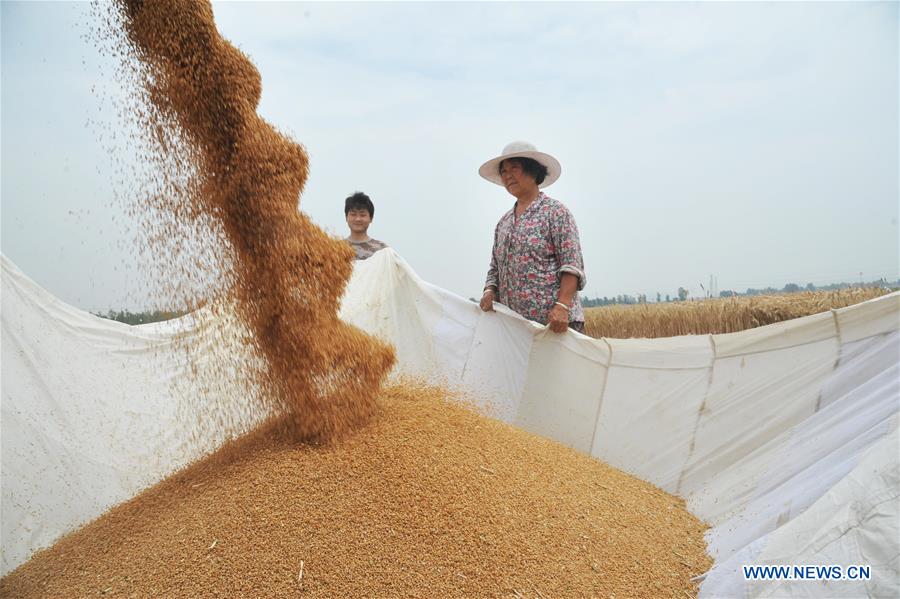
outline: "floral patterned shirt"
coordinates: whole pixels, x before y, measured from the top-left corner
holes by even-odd
[[[496,300],[528,319],[544,324],[548,322],[550,312],[558,298],[561,275],[566,272],[578,277],[577,289],[582,291],[586,282],[578,229],[572,214],[562,203],[540,192],[537,198],[520,217],[515,217],[515,206],[502,217],[496,226],[490,266],[484,288],[494,288]],[[584,322],[584,314],[577,292],[569,316],[569,322]]]

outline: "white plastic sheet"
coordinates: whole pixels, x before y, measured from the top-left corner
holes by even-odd
[[[357,264],[343,301],[342,318],[396,345],[399,371],[468,391],[500,418],[590,454],[685,498],[689,509],[712,525],[706,540],[716,563],[701,584],[702,597],[828,596],[897,596],[900,592],[898,553],[898,368],[900,364],[900,293],[851,307],[736,334],[648,340],[594,340],[570,331],[560,337],[500,307],[496,313],[482,313],[476,304],[423,282],[392,249]],[[209,437],[204,444],[187,444],[184,426],[172,420],[191,387],[165,349],[176,330],[197,334],[195,317],[156,327],[128,327],[100,320],[63,305],[31,283],[3,259],[3,385],[2,426],[3,572],[9,570],[63,533],[92,518],[221,440]],[[871,581],[751,581],[743,579],[742,564],[871,565]],[[241,410],[248,397],[218,398],[223,410]],[[92,422],[102,412],[102,435]],[[128,448],[108,459],[112,446]],[[58,500],[70,488],[74,499]]]
[[[239,367],[253,362],[231,335],[223,335],[219,323],[208,323],[209,314],[202,311],[178,321],[135,327],[99,318],[62,303],[28,279],[3,256],[0,322],[0,527],[3,574],[25,561],[36,549],[48,546],[63,534],[91,520],[247,427],[258,417]],[[199,336],[190,343],[202,356],[187,360],[178,334]],[[217,422],[191,420],[197,402],[206,403],[205,413]]]

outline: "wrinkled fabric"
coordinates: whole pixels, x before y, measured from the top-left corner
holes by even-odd
[[[706,547],[716,562],[700,586],[700,597],[897,597],[900,592],[898,428],[900,424],[900,292],[841,309],[737,333],[653,339],[592,339],[571,331],[558,335],[498,304],[496,312],[482,312],[476,303],[422,281],[394,250],[386,249],[356,264],[341,304],[340,318],[395,345],[398,360],[395,374],[414,376],[456,389],[497,418],[590,455],[684,498],[688,510],[710,524]],[[3,574],[55,540],[226,440],[226,435],[196,437],[190,426],[191,405],[216,406],[216,413],[229,420],[254,401],[241,386],[241,368],[251,357],[242,343],[226,344],[207,319],[222,316],[202,310],[175,321],[132,327],[104,320],[61,303],[2,259],[2,414],[0,418]],[[740,566],[756,564],[871,565],[872,580],[745,580]],[[201,376],[178,359],[177,343],[185,334],[195,335],[207,372]],[[205,388],[211,377],[222,380],[215,388]]]

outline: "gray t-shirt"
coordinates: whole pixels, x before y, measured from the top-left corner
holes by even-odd
[[[389,247],[386,243],[372,238],[362,242],[354,241],[347,237],[346,240],[355,250],[357,260],[366,260],[379,250]]]

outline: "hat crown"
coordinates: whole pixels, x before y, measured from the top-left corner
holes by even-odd
[[[537,151],[536,146],[526,141],[514,141],[507,144],[502,151],[502,155],[505,155],[518,152]]]
[[[504,186],[499,173],[501,164],[505,159],[517,157],[528,158],[536,161],[546,167],[548,172],[539,187],[543,188],[552,184],[560,177],[561,167],[557,159],[551,155],[537,150],[535,145],[527,141],[519,140],[508,143],[504,148],[502,154],[482,164],[478,171],[480,176],[493,183]]]

